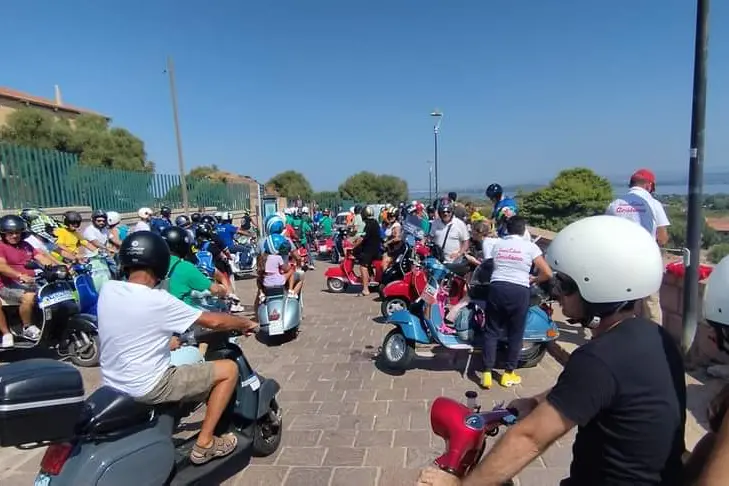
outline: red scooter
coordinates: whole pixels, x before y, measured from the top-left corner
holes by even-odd
[[[330,292],[335,293],[341,293],[345,291],[349,285],[362,285],[361,279],[357,271],[355,271],[355,258],[349,251],[347,255],[338,267],[331,267],[326,270],[324,275],[327,279],[327,287]],[[382,260],[374,260],[371,266],[371,278],[369,284],[370,288],[377,288],[382,277]]]
[[[466,405],[446,397],[438,397],[433,403],[430,414],[432,431],[445,441],[446,451],[434,461],[434,466],[460,478],[469,473],[479,462],[485,450],[487,437],[493,437],[498,434],[500,426],[509,426],[517,422],[517,410],[504,408],[502,403],[490,411],[483,412],[477,402],[477,393],[469,390],[466,394]],[[504,486],[513,486],[513,481],[509,480]]]
[[[402,280],[396,280],[389,283],[382,289],[381,315],[387,320],[394,312],[401,310],[407,310],[410,304],[416,300],[425,290],[427,283],[427,275],[418,263],[414,263],[411,270],[403,275]],[[454,275],[447,277],[451,280],[445,283],[449,289],[449,297],[447,305],[457,305],[467,294],[467,284],[463,276],[471,269],[466,266],[447,264],[453,267]]]

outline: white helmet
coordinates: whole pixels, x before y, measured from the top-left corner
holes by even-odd
[[[616,304],[642,299],[658,291],[662,283],[664,266],[660,250],[654,238],[641,226],[629,220],[615,216],[601,215],[582,219],[569,225],[558,233],[548,248],[546,258],[553,270],[569,277],[574,281],[583,299],[592,304]]]
[[[109,226],[113,226],[119,224],[121,221],[121,217],[119,213],[115,211],[108,211],[107,214],[107,222]]]
[[[704,294],[704,307],[705,319],[710,322],[725,326],[729,326],[729,256],[722,259],[714,268],[707,281]]]
[[[303,214],[309,214],[309,207],[305,206],[301,210]]]
[[[349,208],[349,212],[352,213],[354,212],[355,207],[353,206]]]
[[[231,213],[227,211],[224,211],[220,213],[220,219],[223,221],[232,221],[233,218]]]
[[[292,208],[287,207],[287,208],[284,209],[284,214],[287,215],[293,214],[292,213]]]
[[[143,219],[151,217],[153,214],[153,210],[147,207],[143,207],[138,210],[138,216]]]

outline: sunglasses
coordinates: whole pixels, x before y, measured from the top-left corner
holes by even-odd
[[[2,234],[9,236],[17,237],[22,236],[22,232],[20,231],[9,231]]]

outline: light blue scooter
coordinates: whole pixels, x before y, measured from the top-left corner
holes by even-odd
[[[266,294],[265,301],[258,306],[258,316],[261,332],[265,335],[272,338],[287,339],[292,339],[296,337],[303,315],[303,292],[296,298],[288,297],[286,287],[275,287],[266,290]]]
[[[468,351],[468,360],[462,374],[467,372],[474,349],[480,348],[481,336],[479,320],[483,323],[485,302],[472,300],[470,304],[459,311],[454,322],[455,334],[445,334],[439,331],[444,318],[437,302],[426,304],[422,297],[407,310],[395,311],[386,322],[395,326],[384,338],[380,355],[380,360],[384,367],[393,370],[407,370],[416,356],[415,345],[438,344],[448,349]],[[520,368],[534,367],[540,362],[546,351],[548,343],[556,339],[559,334],[557,327],[551,318],[551,306],[534,290],[532,304],[528,312],[519,364]],[[449,277],[453,272],[453,266],[441,264],[437,259],[430,257],[425,260],[424,266],[428,274],[429,282],[424,294],[435,295],[440,282]],[[497,352],[497,369],[505,356],[505,336]]]

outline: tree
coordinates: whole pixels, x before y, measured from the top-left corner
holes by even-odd
[[[671,248],[684,248],[686,245],[686,220],[687,216],[684,208],[675,206],[668,206],[666,213],[671,224],[668,228],[669,238],[668,246]],[[723,239],[721,235],[707,224],[704,219],[701,232],[701,248],[708,249],[713,246],[722,243]]]
[[[606,178],[599,176],[589,169],[585,168],[574,168],[561,171],[553,181],[546,187],[521,196],[520,212],[528,221],[530,225],[554,231],[558,231],[573,222],[582,218],[599,214],[603,214],[613,198],[613,192],[610,182]]]
[[[58,118],[47,112],[36,108],[22,108],[10,114],[7,119],[6,126],[0,129],[0,141],[36,148],[52,149],[77,155],[81,165],[146,172],[154,172],[154,164],[147,160],[143,142],[125,129],[109,126],[108,120],[102,116],[89,114],[79,115],[73,122]]]
[[[408,195],[408,187],[406,181],[395,176],[389,175],[378,175],[371,172],[363,171],[348,177],[339,187],[339,192],[342,198],[371,203],[388,202],[395,202],[407,199]]]
[[[271,178],[266,185],[273,185],[276,191],[281,195],[289,199],[296,199],[300,198],[304,200],[309,200],[313,194],[313,190],[309,182],[304,175],[299,172],[293,170],[289,170],[278,174]]]
[[[213,164],[209,166],[199,166],[191,169],[187,176],[192,179],[207,179],[212,177],[216,174],[220,172],[220,170],[217,165]]]
[[[721,243],[714,245],[709,249],[708,258],[710,262],[714,264],[718,264],[723,258],[729,255],[729,243]]]

